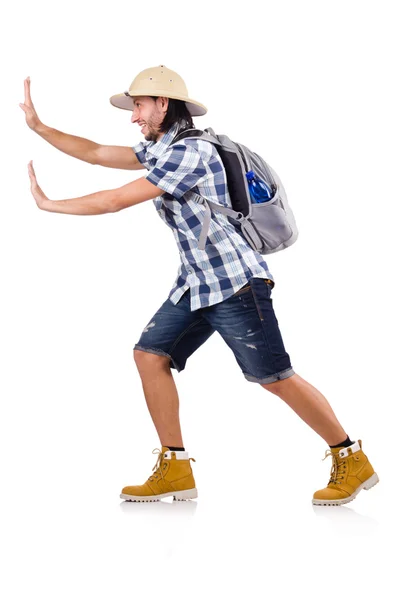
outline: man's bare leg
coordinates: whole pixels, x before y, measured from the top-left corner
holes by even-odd
[[[134,357],[138,368],[147,405],[162,445],[184,447],[179,418],[179,399],[175,383],[171,371],[168,357],[162,356],[138,350],[134,350]],[[263,388],[267,389],[282,399],[317,433],[330,445],[335,445],[346,439],[347,434],[337,419],[329,403],[319,390],[318,390],[296,373],[291,377],[268,384],[261,384]]]
[[[184,447],[183,443],[179,418],[179,399],[176,387],[170,367],[170,362],[168,357],[138,350],[134,350],[134,358],[141,378],[143,390],[148,408],[162,445],[167,446]]]
[[[328,445],[335,445],[343,441],[347,438],[347,434],[337,419],[330,405],[322,393],[296,373],[291,377],[268,384],[259,384],[263,387],[280,397],[285,402],[317,433],[326,441]]]

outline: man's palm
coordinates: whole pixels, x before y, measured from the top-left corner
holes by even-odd
[[[24,84],[25,98],[24,103],[19,104],[22,110],[25,112],[26,122],[31,129],[33,130],[37,127],[40,122],[37,114],[32,102],[30,92],[30,76],[24,80]]]

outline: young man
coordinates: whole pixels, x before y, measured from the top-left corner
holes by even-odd
[[[184,139],[170,147],[173,137],[182,130],[195,127],[191,117],[203,115],[208,111],[204,105],[190,98],[184,80],[175,72],[161,65],[139,72],[127,92],[110,97],[110,102],[116,107],[132,111],[131,121],[139,125],[146,140],[132,147],[105,146],[49,128],[40,121],[31,100],[29,77],[25,82],[25,101],[22,105],[29,127],[61,151],[92,164],[123,169],[148,169],[147,175],[119,188],[102,191],[79,198],[57,201],[49,200],[38,185],[31,161],[28,166],[32,193],[39,208],[47,211],[83,215],[118,211],[151,199],[160,217],[172,229],[181,257],[181,262],[175,282],[167,298],[144,329],[134,349],[134,356],[148,407],[162,445],[153,473],[143,485],[124,487],[120,497],[132,501],[154,501],[170,495],[177,499],[190,499],[198,496],[189,456],[184,447],[179,419],[179,400],[171,369],[183,370],[189,356],[217,330],[232,350],[245,378],[260,385],[283,400],[330,446],[325,455],[333,457],[331,475],[327,486],[315,492],[312,503],[338,505],[351,501],[361,489],[369,489],[380,480],[363,451],[361,440],[352,441],[342,427],[325,397],[314,387],[294,372],[279,329],[271,297],[274,280],[263,257],[252,249],[237,229],[221,213],[213,214],[204,251],[197,248],[205,207],[195,200],[201,194],[219,205],[231,206],[225,171],[216,148],[209,141]]]

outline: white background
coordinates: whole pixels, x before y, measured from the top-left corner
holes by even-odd
[[[386,548],[395,535],[395,305],[396,26],[393,2],[337,1],[206,2],[151,2],[19,2],[3,12],[1,95],[1,431],[1,495],[2,597],[12,600],[33,597],[46,599],[104,598],[283,598],[295,593],[307,599],[382,595],[393,595],[392,547]],[[286,251],[266,257],[276,283],[272,298],[284,341],[295,371],[323,392],[352,440],[361,439],[381,483],[344,507],[311,507],[312,492],[328,483],[331,459],[321,462],[328,445],[276,397],[243,377],[233,355],[217,333],[189,359],[184,372],[173,372],[179,392],[184,443],[191,456],[200,498],[192,503],[125,504],[118,498],[121,487],[145,482],[156,459],[150,451],[160,444],[147,410],[132,351],[141,331],[172,289],[180,258],[171,232],[157,216],[151,201],[113,214],[86,217],[40,212],[30,192],[27,164],[32,158],[40,186],[51,200],[67,199],[122,185],[146,173],[105,169],[72,158],[50,146],[27,127],[19,102],[23,102],[23,79],[30,74],[33,103],[44,124],[103,144],[132,145],[143,139],[129,112],[112,107],[108,97],[126,90],[139,70],[163,64],[181,74],[191,96],[208,107],[207,115],[193,119],[197,127],[209,126],[260,153],[281,176],[300,231],[299,241]]]

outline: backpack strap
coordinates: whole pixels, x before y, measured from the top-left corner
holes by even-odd
[[[178,141],[185,138],[199,139],[210,142],[221,147],[221,143],[215,136],[214,132],[211,128],[207,128],[209,129],[203,131],[198,129],[187,129],[183,130],[176,135],[171,142],[170,146],[174,144]]]
[[[217,204],[194,192],[193,200],[197,203],[205,205],[205,210],[203,222],[198,244],[198,249],[205,250],[205,244],[210,226],[211,216],[211,208],[216,211],[221,213],[239,222],[246,233],[248,233],[256,247],[260,247],[262,244],[261,240],[256,230],[249,221],[242,213],[230,208]],[[215,132],[211,127],[205,130],[193,129],[184,130],[175,136],[170,145],[171,145],[184,138],[195,139],[199,139],[211,142],[217,146],[222,146],[222,144],[215,136]],[[247,166],[245,154],[243,152],[243,160]]]
[[[202,196],[196,194],[197,202],[205,205],[206,209],[204,216],[202,228],[200,235],[198,245],[199,250],[205,250],[205,244],[208,234],[210,226],[211,216],[211,206],[215,210],[221,213],[231,217],[238,221],[244,220],[245,218],[243,214],[237,212],[232,209],[216,204]]]
[[[201,250],[205,250],[205,244],[210,226],[211,216],[211,208],[214,210],[232,218],[240,223],[243,230],[248,234],[256,248],[260,247],[262,243],[261,239],[252,224],[242,213],[215,203],[200,195],[196,194],[193,200],[197,203],[205,205],[205,210],[203,222],[198,244],[198,248]]]

